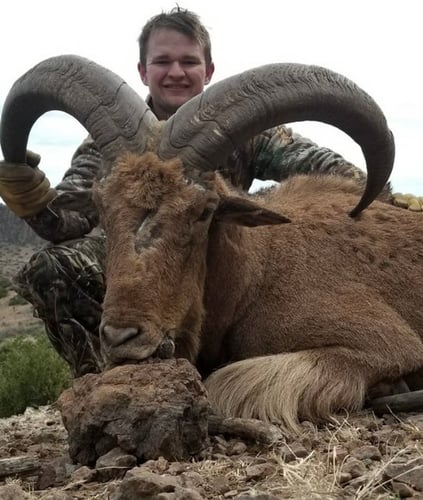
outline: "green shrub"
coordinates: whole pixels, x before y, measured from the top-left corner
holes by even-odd
[[[12,297],[9,301],[9,306],[13,306],[22,305],[28,304],[28,301],[24,299],[21,295],[17,294],[16,295]]]
[[[23,413],[28,406],[37,406],[49,404],[55,401],[62,391],[71,384],[71,376],[67,365],[58,355],[51,345],[45,333],[34,336],[18,337],[0,343],[0,417],[4,418],[16,414]]]
[[[10,280],[2,275],[0,275],[0,299],[5,297],[6,295],[7,297],[8,292],[11,287],[11,285]]]
[[[0,287],[5,288],[10,288],[11,284],[10,279],[9,279],[2,275],[0,275]]]

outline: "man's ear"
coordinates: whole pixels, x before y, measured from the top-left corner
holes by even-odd
[[[214,63],[211,62],[209,65],[206,65],[206,70],[204,83],[205,85],[209,84],[212,78],[215,68]]]
[[[142,81],[144,85],[148,86],[148,82],[146,66],[145,66],[140,62],[138,62],[137,67]]]
[[[291,222],[288,218],[276,212],[266,209],[254,201],[244,198],[240,198],[232,196],[222,196],[214,215],[214,219],[222,222],[251,227],[266,225],[274,225]]]

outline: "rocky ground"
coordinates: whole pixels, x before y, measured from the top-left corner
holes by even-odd
[[[131,499],[260,499],[366,499],[423,498],[423,459],[422,454],[423,418],[417,415],[404,417],[389,415],[383,418],[366,415],[350,417],[324,429],[318,430],[304,422],[302,435],[296,439],[288,438],[267,446],[223,436],[212,437],[208,448],[199,456],[189,461],[172,462],[162,458],[136,465],[120,453],[111,454],[94,468],[82,467],[71,463],[67,451],[67,434],[61,422],[60,412],[52,406],[35,409],[29,409],[22,415],[0,420],[0,476],[5,462],[15,460],[15,469],[20,464],[28,469],[13,477],[0,477],[0,499],[39,499],[47,500],[94,499],[126,500]]]
[[[23,414],[0,420],[0,500],[39,499],[48,500],[95,499],[128,500],[135,499],[191,500],[210,499],[358,499],[391,499],[404,498],[423,499],[423,415],[387,415],[377,417],[370,413],[351,416],[341,416],[331,425],[318,429],[307,422],[303,423],[301,436],[285,436],[270,444],[262,444],[230,435],[213,435],[203,452],[187,461],[172,461],[161,458],[143,463],[135,463],[133,458],[116,449],[104,456],[91,468],[70,462],[67,435],[57,406],[53,406],[34,409],[30,408]],[[6,330],[19,332],[33,321],[30,305],[9,306],[12,293],[0,302],[0,337]],[[8,247],[7,254],[0,257],[1,270],[9,275],[29,255],[21,250],[12,259],[13,251]]]

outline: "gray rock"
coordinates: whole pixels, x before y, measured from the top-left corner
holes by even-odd
[[[72,459],[80,464],[93,466],[99,457],[118,446],[124,453],[135,456],[140,462],[161,457],[171,460],[186,459],[202,451],[208,444],[208,421],[209,407],[205,391],[197,371],[187,360],[180,359],[162,360],[155,359],[138,365],[125,365],[116,367],[101,374],[89,374],[75,380],[72,387],[64,392],[59,399],[59,405],[64,425],[68,432],[69,452]]]

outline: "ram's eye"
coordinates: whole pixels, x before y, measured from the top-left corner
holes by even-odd
[[[204,221],[208,219],[212,214],[213,213],[213,209],[208,207],[204,209],[198,218],[197,221]]]

